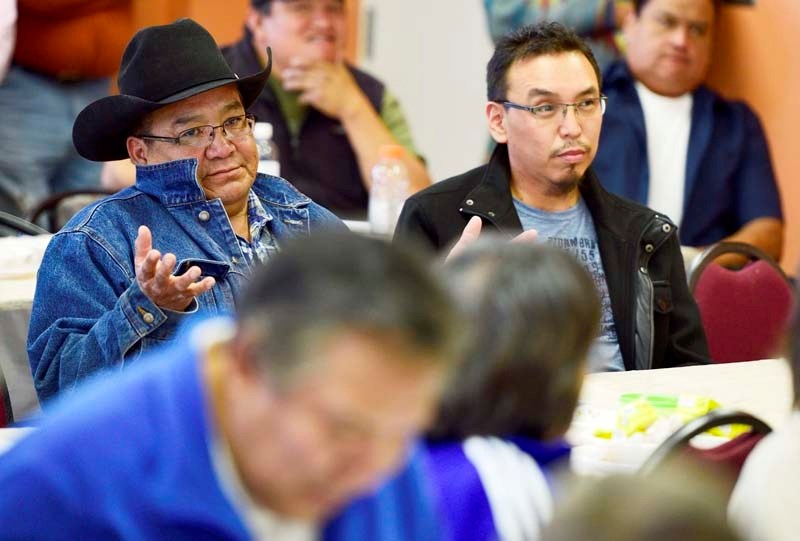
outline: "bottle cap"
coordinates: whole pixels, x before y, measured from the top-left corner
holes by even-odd
[[[405,149],[402,145],[392,144],[388,144],[386,145],[381,145],[379,148],[379,154],[380,158],[385,159],[401,159],[404,155]]]
[[[257,139],[272,139],[273,129],[271,123],[267,122],[256,122],[254,126],[253,136]]]

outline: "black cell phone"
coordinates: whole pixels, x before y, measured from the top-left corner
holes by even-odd
[[[214,277],[216,279],[224,279],[230,270],[230,265],[225,262],[201,259],[189,259],[180,260],[176,265],[172,275],[179,276],[184,274],[193,266],[198,266],[201,270],[201,278],[208,276]]]
[[[186,259],[177,263],[173,271],[173,275],[178,276],[185,274],[194,264],[193,260]]]

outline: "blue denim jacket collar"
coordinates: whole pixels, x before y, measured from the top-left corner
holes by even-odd
[[[197,298],[197,309],[212,314],[231,313],[253,267],[245,258],[221,200],[208,200],[196,179],[197,160],[190,159],[137,168],[137,185],[118,192],[79,211],[51,241],[40,267],[29,329],[28,351],[32,372],[39,396],[44,400],[100,370],[120,366],[156,345],[173,338],[179,324],[189,313],[163,310],[142,292],[135,277],[135,244],[140,224],[151,228],[154,247],[163,253],[174,253],[180,265],[198,265],[206,275],[215,277],[217,283],[212,289]],[[346,231],[344,224],[330,212],[311,201],[281,177],[258,175],[252,189],[269,215],[269,231],[278,246],[292,238],[325,229]]]
[[[166,206],[170,206],[202,202],[206,200],[205,194],[197,178],[197,169],[198,161],[194,158],[189,158],[152,165],[136,165],[136,187],[141,191],[156,198]],[[270,182],[270,177],[259,173],[253,185],[252,189],[261,200],[277,206],[296,208],[309,205],[311,200],[291,186],[285,183]]]

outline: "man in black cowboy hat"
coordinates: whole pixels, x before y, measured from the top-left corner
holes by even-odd
[[[38,396],[43,401],[100,369],[119,366],[139,356],[148,347],[172,338],[179,323],[195,311],[229,312],[256,262],[266,261],[285,238],[327,227],[344,228],[340,221],[283,180],[256,174],[258,157],[252,133],[254,118],[245,112],[265,86],[271,67],[241,79],[228,66],[210,34],[193,20],[182,19],[171,24],[146,28],[137,33],[124,51],[118,79],[120,94],[103,98],[87,106],[76,119],[72,135],[77,151],[89,160],[104,161],[129,157],[137,167],[137,184],[81,211],[52,239],[39,272],[28,338],[29,359]]]

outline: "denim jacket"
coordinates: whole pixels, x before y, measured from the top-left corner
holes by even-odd
[[[35,387],[42,402],[97,371],[112,366],[120,367],[154,345],[171,339],[181,321],[198,310],[214,313],[231,313],[241,290],[252,270],[242,253],[221,200],[208,200],[196,179],[197,160],[188,159],[137,168],[137,184],[84,209],[51,239],[39,270],[29,330],[27,347]],[[206,276],[213,276],[217,283],[211,290],[199,296],[184,313],[158,308],[139,288],[134,269],[134,245],[139,225],[149,226],[153,237],[153,247],[163,253],[172,252],[177,258],[176,270],[184,263],[198,265]],[[283,179],[259,174],[252,188],[269,215],[269,230],[278,243],[294,235],[305,235],[321,228],[345,228],[334,215],[299,192]]]

